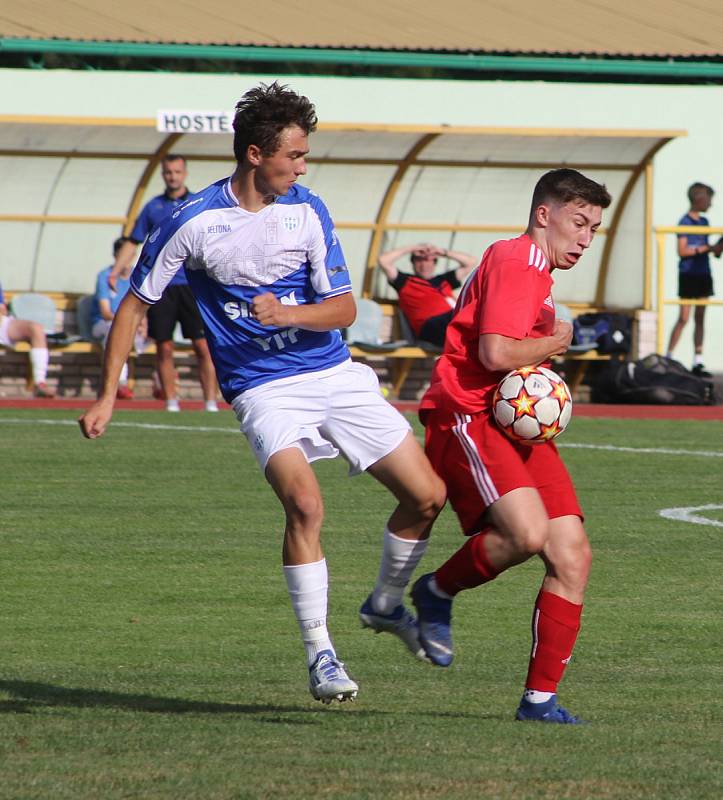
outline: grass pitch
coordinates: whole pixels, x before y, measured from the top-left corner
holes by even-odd
[[[280,568],[282,514],[230,414],[118,412],[106,437],[93,443],[82,439],[71,412],[1,410],[4,473],[0,493],[0,799],[119,798],[576,798],[721,798],[720,684],[723,655],[720,632],[721,549],[723,530],[723,440],[720,423],[575,419],[560,448],[577,483],[595,555],[582,632],[560,693],[564,704],[593,723],[585,728],[523,724],[512,721],[526,671],[531,608],[542,575],[540,562],[529,562],[481,589],[464,593],[455,604],[456,661],[447,671],[414,661],[395,639],[359,628],[356,611],[375,581],[383,526],[392,504],[385,491],[366,475],[349,480],[342,460],[317,464],[328,515],[323,538],[331,575],[330,626],[338,651],[361,686],[357,703],[327,709],[308,694],[303,652]],[[443,511],[421,570],[433,569],[462,542],[453,513]],[[663,519],[661,509],[704,509],[673,512],[683,519]]]

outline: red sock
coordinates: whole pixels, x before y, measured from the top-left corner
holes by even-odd
[[[532,625],[532,649],[525,688],[534,690],[554,693],[571,656],[580,627],[580,621],[583,606],[571,602],[550,592],[540,591],[535,604]]]
[[[487,529],[467,539],[464,545],[441,566],[435,573],[435,580],[438,587],[447,594],[453,596],[463,589],[473,588],[494,579],[499,573],[490,562],[485,551],[484,543],[487,533]]]

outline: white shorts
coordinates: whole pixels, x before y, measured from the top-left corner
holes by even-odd
[[[9,328],[12,317],[8,315],[0,316],[0,345],[7,347],[14,347],[14,342],[10,339],[9,332]]]
[[[323,458],[334,458],[341,452],[350,465],[349,475],[359,474],[398,447],[411,428],[407,420],[382,397],[376,373],[366,365],[350,361],[332,369],[273,382],[249,390],[236,398],[232,404],[243,431],[263,471],[271,455],[290,447],[300,448],[308,462]]]

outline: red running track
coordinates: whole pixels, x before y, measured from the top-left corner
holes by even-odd
[[[576,403],[574,407],[574,414],[579,417],[630,419],[712,420],[723,421],[723,405],[711,406],[666,406],[644,405],[611,405]],[[86,398],[58,398],[52,399],[30,398],[0,398],[0,408],[26,408],[84,410],[93,402]],[[162,400],[136,400],[124,401],[118,400],[115,405],[115,410],[156,410],[161,411],[166,408]],[[203,411],[203,401],[181,401],[181,411]],[[415,402],[398,402],[393,404],[401,411],[415,413],[419,404]],[[221,410],[230,410],[230,406],[222,402],[218,404]]]

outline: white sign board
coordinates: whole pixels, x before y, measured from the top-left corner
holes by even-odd
[[[158,110],[156,129],[161,132],[172,133],[232,133],[233,114],[223,111],[179,110]]]

